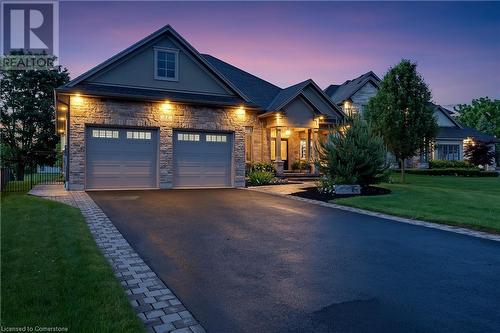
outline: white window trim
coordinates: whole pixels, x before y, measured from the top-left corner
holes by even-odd
[[[158,47],[154,47],[154,79],[158,80],[169,81],[178,81],[179,75],[179,50],[170,48]],[[158,51],[170,52],[175,54],[175,78],[163,77],[157,75],[157,61],[157,57]]]

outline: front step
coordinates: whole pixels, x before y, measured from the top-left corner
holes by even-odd
[[[288,172],[284,172],[283,177],[290,181],[315,181],[319,180],[320,176],[316,174],[306,173]]]

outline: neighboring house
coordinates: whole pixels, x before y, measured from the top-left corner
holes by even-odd
[[[409,167],[428,167],[428,163],[429,159],[451,160],[464,160],[464,147],[467,142],[471,140],[478,140],[490,143],[492,148],[495,149],[495,143],[500,141],[495,137],[468,127],[464,127],[452,117],[453,112],[439,105],[430,103],[429,107],[433,108],[439,129],[432,151],[422,153],[407,162]],[[369,100],[378,93],[380,78],[371,71],[351,80],[349,80],[340,85],[331,85],[325,89],[325,93],[348,115],[359,114],[363,114]]]
[[[380,78],[374,73],[371,71],[352,80],[348,80],[340,85],[331,85],[325,89],[325,92],[347,115],[362,114],[370,99],[377,94],[379,88]]]
[[[326,134],[331,125],[341,122],[345,116],[339,107],[310,79],[283,89],[248,73],[210,55],[202,55],[195,49],[170,26],[166,26],[66,84],[56,89],[57,132],[61,135],[64,149],[66,187],[71,190],[94,189],[228,187],[241,187],[245,185],[245,164],[251,162],[272,161],[280,175],[296,160],[314,160],[316,152],[312,148],[322,135]]]

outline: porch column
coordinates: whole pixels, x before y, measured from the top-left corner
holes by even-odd
[[[312,130],[312,145],[311,160],[312,164],[311,171],[314,175],[318,173],[317,165],[316,167],[315,163],[318,159],[318,155],[317,146],[319,143],[319,129],[315,128],[313,129]]]
[[[274,164],[275,162],[275,168],[277,176],[282,176],[284,172],[284,163],[281,158],[281,127],[276,127],[275,151],[275,159]]]
[[[311,133],[310,129],[306,129],[306,160],[309,162],[311,162]]]

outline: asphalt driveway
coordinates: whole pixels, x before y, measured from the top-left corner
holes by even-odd
[[[209,331],[214,333],[229,332],[466,332],[500,332],[500,243],[318,206],[254,191],[228,189],[224,190],[180,190],[88,192],[109,217],[135,249]]]

